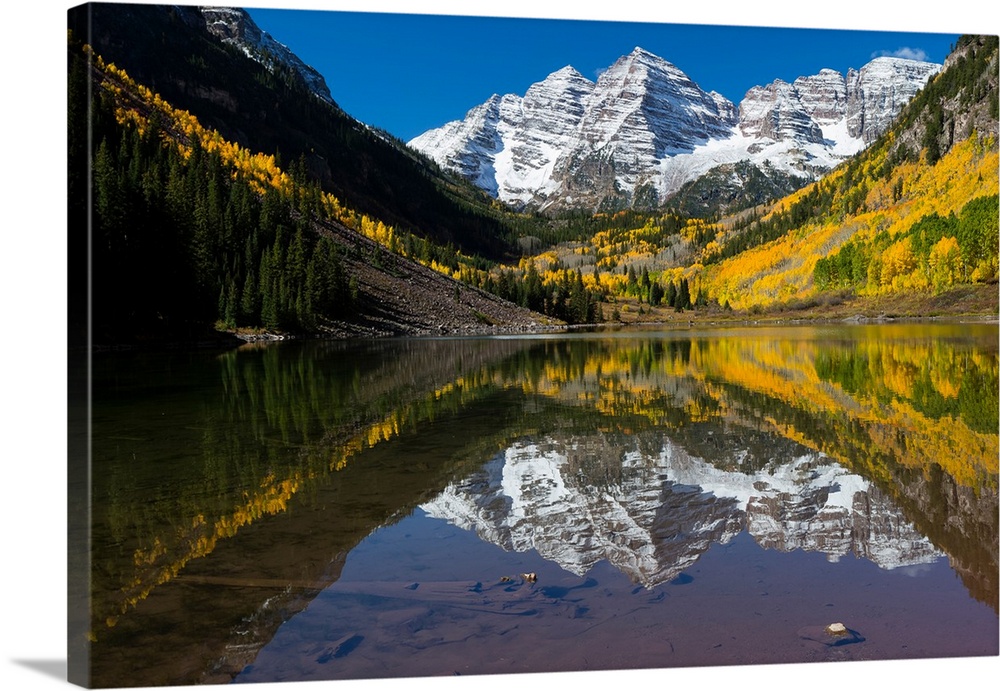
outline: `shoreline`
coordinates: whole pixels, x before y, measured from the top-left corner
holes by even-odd
[[[507,323],[478,320],[424,320],[421,325],[412,320],[372,320],[362,313],[356,321],[337,321],[318,332],[304,333],[269,331],[263,329],[207,330],[186,338],[136,334],[129,341],[97,343],[70,348],[70,352],[88,351],[94,353],[159,350],[227,350],[248,345],[311,340],[342,341],[403,338],[526,336],[608,330],[693,329],[703,327],[844,324],[932,323],[945,321],[975,323],[1000,323],[1000,294],[996,283],[958,286],[941,294],[912,294],[869,297],[818,296],[813,304],[757,310],[729,311],[715,306],[678,312],[670,308],[647,306],[634,301],[619,301],[613,304],[625,308],[626,319],[585,324],[564,324],[509,304],[507,316],[515,319]]]
[[[112,353],[164,351],[228,350],[249,346],[294,341],[337,341],[341,342],[417,338],[466,338],[504,336],[522,336],[526,337],[568,333],[636,331],[673,330],[694,330],[707,327],[749,327],[826,325],[843,324],[849,325],[910,324],[943,322],[1000,325],[1000,314],[945,314],[932,316],[870,317],[861,315],[839,318],[833,317],[783,316],[777,317],[757,316],[721,317],[717,315],[686,319],[626,322],[605,322],[589,324],[572,324],[530,327],[521,325],[509,327],[457,328],[445,331],[422,331],[387,333],[318,333],[304,334],[261,332],[242,334],[219,332],[219,337],[214,339],[150,341],[140,343],[94,344],[70,350],[88,351],[95,354]]]

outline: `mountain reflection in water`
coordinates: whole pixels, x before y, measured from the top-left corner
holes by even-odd
[[[868,648],[867,655],[890,657],[996,653],[998,392],[997,326],[991,323],[722,329],[712,331],[578,334],[540,337],[405,340],[356,343],[287,343],[223,353],[95,356],[93,434],[92,592],[73,645],[91,649],[93,685],[156,685],[390,674],[385,667],[315,666],[296,672],[265,671],[284,632],[343,588],[373,604],[388,596],[374,584],[350,586],[345,575],[394,526],[442,519],[489,545],[588,582],[610,569],[654,595],[707,564],[720,546],[746,551],[741,535],[773,555],[819,554],[829,563],[858,559],[888,572],[947,563],[993,626],[993,635],[949,652]],[[309,635],[318,660],[362,660],[376,635],[327,630]],[[659,664],[716,664],[778,661],[748,649],[726,658],[679,657]],[[475,558],[440,554],[448,540],[425,544],[456,573],[471,572]],[[393,674],[438,674],[432,652]],[[593,650],[594,669],[650,663],[604,660]],[[592,602],[573,606],[573,619],[603,611]],[[467,589],[443,587],[451,604]]]
[[[725,544],[745,529],[761,546],[782,551],[797,549],[822,552],[832,561],[853,553],[887,569],[931,562],[942,554],[899,514],[892,502],[868,482],[820,454],[803,450],[779,465],[759,471],[719,470],[708,460],[692,457],[684,448],[666,439],[660,452],[650,457],[638,450],[609,446],[602,437],[559,442],[552,438],[538,443],[516,444],[468,478],[447,488],[439,497],[421,507],[430,515],[474,531],[482,538],[509,550],[534,551],[581,577],[604,559],[637,583],[650,588],[676,578],[714,544]],[[578,470],[580,456],[618,456],[614,482],[595,481]]]

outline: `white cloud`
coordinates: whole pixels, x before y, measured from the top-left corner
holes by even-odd
[[[923,49],[907,47],[902,47],[894,51],[879,51],[872,54],[872,57],[895,57],[921,61],[927,61],[927,53]]]

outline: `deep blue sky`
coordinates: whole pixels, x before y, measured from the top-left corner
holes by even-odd
[[[529,86],[568,64],[593,81],[619,57],[640,46],[678,66],[705,90],[716,90],[737,104],[749,88],[781,78],[788,81],[829,67],[844,73],[882,54],[901,54],[942,63],[959,34],[809,28],[805,29],[569,19],[552,19],[357,12],[291,9],[247,8],[258,25],[324,75],[334,98],[351,116],[408,140],[426,130],[463,117],[467,110],[499,92],[523,95]]]

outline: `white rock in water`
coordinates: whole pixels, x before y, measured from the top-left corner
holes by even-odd
[[[832,623],[826,627],[826,632],[831,635],[844,635],[848,632],[846,626],[842,623]]]

